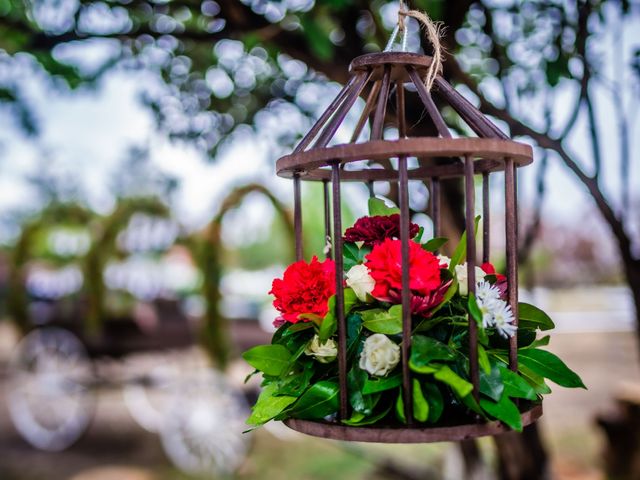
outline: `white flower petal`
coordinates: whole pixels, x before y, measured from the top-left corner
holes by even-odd
[[[365,340],[359,363],[360,368],[375,376],[384,376],[393,370],[400,360],[400,347],[383,334],[373,334]]]

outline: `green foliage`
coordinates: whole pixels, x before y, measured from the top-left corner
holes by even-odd
[[[402,332],[402,305],[395,305],[387,310],[377,309],[365,310],[359,313],[363,320],[363,326],[372,332],[376,333],[391,334],[397,334]]]
[[[586,387],[578,375],[567,367],[557,356],[545,350],[535,349],[521,349],[518,354],[518,359],[522,364],[536,373],[544,377],[561,386],[569,388],[582,388],[586,389]]]
[[[330,381],[320,381],[309,388],[287,412],[291,416],[295,418],[308,419],[321,419],[328,415],[335,413],[338,408],[339,399],[338,398],[339,388],[337,383]]]
[[[277,390],[276,385],[267,385],[262,391],[256,403],[253,407],[251,416],[246,420],[247,424],[257,426],[261,425],[278,416],[288,407],[298,399],[294,396],[286,396],[284,395],[276,396]]]
[[[555,324],[545,312],[535,306],[522,302],[518,304],[519,328],[530,329],[549,330],[555,328]]]
[[[252,348],[242,354],[243,359],[254,368],[263,372],[267,375],[278,376],[282,374],[289,365],[291,354],[283,345],[261,345]]]
[[[454,272],[456,266],[462,263],[466,259],[467,237],[467,232],[465,231],[462,235],[460,241],[456,247],[450,261],[449,267],[449,271]],[[477,216],[474,221],[474,235],[476,235],[480,218],[481,217]]]
[[[369,216],[387,216],[400,213],[400,210],[396,207],[391,207],[386,204],[384,200],[375,197],[371,197],[368,201],[369,212]]]
[[[491,416],[503,422],[515,431],[522,431],[522,422],[520,413],[517,406],[506,396],[503,396],[497,401],[490,400],[485,398],[480,398],[480,407]]]

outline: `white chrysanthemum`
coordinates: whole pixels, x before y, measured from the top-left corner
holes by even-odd
[[[500,300],[500,290],[496,286],[489,283],[483,280],[479,280],[476,285],[476,297],[478,305],[490,305],[496,301]]]
[[[360,368],[375,376],[386,376],[400,362],[400,347],[383,334],[375,334],[368,337],[364,343],[364,347],[361,353],[359,364]]]
[[[517,325],[513,325],[514,319],[513,313],[509,305],[503,301],[497,302],[492,310],[492,314],[493,326],[495,327],[499,334],[506,338],[513,336],[517,329]]]
[[[468,287],[467,283],[468,273],[468,267],[466,261],[464,264],[455,266],[455,273],[457,280],[459,284],[459,291],[460,295],[464,296],[468,296]],[[476,282],[485,279],[486,274],[480,267],[476,266],[474,270],[475,272],[475,278]]]

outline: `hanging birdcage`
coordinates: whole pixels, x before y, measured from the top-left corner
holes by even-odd
[[[349,81],[292,153],[277,160],[277,175],[293,180],[297,264],[304,266],[303,255],[301,181],[320,181],[324,186],[325,233],[332,249],[326,254],[335,264],[335,295],[324,318],[311,313],[281,318],[285,325],[275,334],[273,344],[246,354],[244,358],[265,376],[266,398],[254,408],[254,425],[274,418],[303,433],[340,440],[394,443],[453,441],[501,433],[533,423],[542,415],[541,393],[548,393],[543,377],[568,387],[584,386],[578,377],[553,355],[538,348],[545,342],[534,343],[536,331],[554,327],[550,319],[532,305],[518,304],[516,168],[532,163],[532,147],[513,141],[440,76],[432,57],[414,53],[386,51],[359,56],[351,62]],[[375,182],[397,183],[399,209],[380,208],[397,215],[399,239],[400,257],[401,286],[393,298],[368,290],[354,309],[364,335],[352,340],[353,290],[345,306],[345,292],[350,279],[345,263],[371,265],[373,255],[352,242],[344,244],[341,191],[343,182],[364,182],[372,193]],[[491,289],[502,312],[511,315],[506,326],[493,317],[486,320],[487,303],[476,297],[478,256],[475,234],[466,234],[448,265],[441,265],[441,291],[419,298],[413,283],[415,243],[437,255],[437,242],[416,242],[409,209],[410,182],[423,182],[429,186],[434,239],[440,237],[440,180],[460,177],[464,184],[464,205],[466,233],[477,229],[475,176],[482,176],[482,269],[484,294]],[[496,274],[491,263],[489,183],[493,172],[504,172],[505,245],[506,275]],[[337,369],[323,366],[324,384],[313,393],[308,378],[299,382],[301,393],[289,388],[298,374],[290,365],[305,354],[325,364],[328,360],[317,346],[329,340],[328,316],[336,323]],[[452,322],[451,332],[464,340],[454,355],[444,339],[418,339],[419,328],[452,298],[465,308],[464,322]],[[392,334],[377,338],[400,352],[398,365],[377,372],[366,366],[366,340],[378,332]],[[399,393],[395,405],[370,418],[361,398],[396,381]],[[438,134],[433,137],[413,136],[404,111],[407,102],[420,102],[427,114],[423,120]],[[457,113],[477,137],[453,137],[431,93]],[[331,144],[339,128],[346,129],[345,120],[361,95],[367,99],[348,143]],[[306,321],[314,324],[316,336],[293,353],[298,344],[282,341],[287,334],[303,336]],[[283,370],[262,367],[268,349],[290,358]],[[434,422],[429,413],[429,402],[441,409],[448,400],[453,406]],[[486,332],[493,329],[505,335],[500,348],[493,349]],[[316,405],[331,401],[332,392],[339,398],[336,415]],[[398,330],[380,324],[393,319],[394,305],[401,307]],[[467,292],[457,288],[457,265],[466,254],[466,272],[458,277]],[[443,382],[444,388],[421,384],[427,376]],[[273,406],[275,397],[284,405],[262,416],[265,405]],[[417,298],[427,304],[418,320],[414,303]],[[524,319],[525,338],[518,339],[518,318]],[[274,281],[275,307],[285,312]],[[398,131],[395,139],[385,135],[385,127],[392,125]],[[428,344],[433,350],[418,351],[417,341]],[[458,389],[458,378],[467,384],[468,390]],[[446,363],[456,355],[460,358],[449,368]],[[498,282],[505,289],[498,300]],[[361,139],[369,123],[369,138]],[[519,355],[527,365],[519,369]],[[498,378],[497,386],[493,391],[491,382]],[[446,413],[465,410],[463,415]],[[294,322],[289,331],[286,320]]]

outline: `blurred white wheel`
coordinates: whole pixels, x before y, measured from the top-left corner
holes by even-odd
[[[131,416],[141,427],[150,432],[155,433],[160,431],[165,419],[168,407],[175,392],[178,388],[179,371],[167,365],[161,365],[150,370],[148,374],[135,381],[127,383],[123,389],[123,398]]]
[[[229,386],[222,374],[208,369],[201,374],[184,381],[168,409],[161,433],[162,442],[167,455],[176,466],[185,472],[196,474],[216,474],[223,475],[233,473],[243,462],[248,452],[250,435],[241,433],[248,428],[245,423],[248,414],[248,407],[242,394]]]
[[[33,446],[39,449],[49,451],[60,451],[70,446],[82,435],[88,426],[93,414],[94,400],[93,393],[90,389],[92,376],[91,362],[83,345],[75,335],[61,328],[48,327],[34,330],[23,338],[16,348],[9,365],[9,384],[8,403],[10,416],[15,427],[24,439]]]

